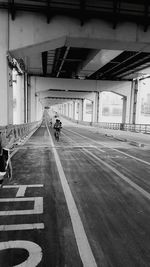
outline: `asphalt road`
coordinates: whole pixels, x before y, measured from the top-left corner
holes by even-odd
[[[138,148],[117,140],[109,138],[100,133],[90,131],[88,127],[78,127],[68,123],[63,128],[59,142],[55,141],[53,129],[47,127],[43,124],[24,144],[19,146],[17,151],[12,158],[13,178],[10,182],[7,178],[4,185],[0,192],[0,267],[16,266],[21,267],[32,267],[36,266],[43,267],[144,267],[150,266],[150,152],[149,147]]]

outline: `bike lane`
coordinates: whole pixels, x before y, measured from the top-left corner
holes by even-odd
[[[71,222],[63,192],[54,158],[54,156],[50,146],[49,137],[46,128],[40,127],[23,146],[18,147],[19,149],[12,159],[13,173],[13,177],[12,181],[8,183],[6,182],[0,192],[0,266],[3,267],[18,266],[22,267],[27,266],[31,267],[38,266],[46,267],[71,266],[79,267],[82,266],[75,240]]]

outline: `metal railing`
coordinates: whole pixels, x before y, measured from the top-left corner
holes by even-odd
[[[60,114],[60,116],[61,116],[72,121],[72,122],[77,123],[83,125],[91,126],[106,129],[111,129],[115,130],[130,131],[140,133],[150,134],[150,124],[138,124],[122,123],[116,123],[100,122],[97,123],[95,122],[82,121],[71,119],[73,118],[67,118],[69,117]]]
[[[36,122],[27,123],[15,125],[0,126],[0,136],[2,140],[2,145],[10,148],[15,144],[16,144],[20,141],[24,139],[27,135],[37,128],[38,128],[41,123],[41,121]]]
[[[130,131],[140,133],[148,133],[146,134],[150,133],[150,124],[138,124],[122,123],[110,123],[101,122],[97,123],[92,123],[92,127],[93,126],[106,129],[112,129],[117,130]]]

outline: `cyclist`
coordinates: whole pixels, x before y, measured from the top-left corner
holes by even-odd
[[[59,137],[61,129],[62,128],[61,123],[59,119],[56,119],[56,121],[54,125],[54,129],[55,129],[54,135],[57,141],[59,140]]]
[[[6,174],[7,173],[8,178],[11,179],[12,177],[12,168],[10,159],[9,150],[9,149],[4,148],[2,145],[2,140],[0,135],[0,186],[1,188],[4,178],[4,177]]]

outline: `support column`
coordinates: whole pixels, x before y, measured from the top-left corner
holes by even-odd
[[[1,10],[0,13],[0,126],[5,125],[12,124],[13,122],[13,99],[12,84],[12,80],[11,69],[8,69],[7,55],[8,47],[8,16],[7,12]]]
[[[99,92],[95,92],[95,95],[93,103],[93,117],[92,121],[94,122],[98,122],[99,120]]]
[[[99,92],[99,118],[98,122],[101,122],[102,120],[102,105],[101,92]]]
[[[83,121],[86,121],[86,101],[87,100],[83,99]]]
[[[70,103],[67,103],[68,109],[68,119],[70,116]]]
[[[13,72],[13,124],[20,124],[24,123],[24,88],[23,79],[23,75],[18,75],[18,73],[14,71]]]
[[[79,103],[79,121],[83,121],[83,99],[81,99]]]
[[[91,101],[91,107],[92,111],[91,118],[91,122],[94,122],[94,118],[95,114],[94,109],[94,101]]]
[[[24,73],[24,123],[27,123],[28,121],[28,96],[27,81],[27,73]]]
[[[73,117],[72,117],[75,121],[75,101],[73,101]]]
[[[123,104],[122,115],[122,123],[126,123],[126,113],[127,101],[127,97],[123,97],[122,100],[123,100]]]
[[[36,94],[35,98],[35,102],[36,116],[35,120],[37,121],[41,120],[43,112],[43,108],[41,102],[40,102],[38,97]]]
[[[28,99],[27,106],[27,112],[28,110],[27,114],[28,122],[32,122],[36,120],[36,116],[35,113],[36,115],[35,106],[35,87],[33,83],[33,81],[31,85],[31,81],[29,76],[27,76],[27,101]]]
[[[132,82],[131,95],[130,110],[130,123],[135,124],[136,122],[137,105],[137,100],[138,88],[139,80],[137,79]]]

